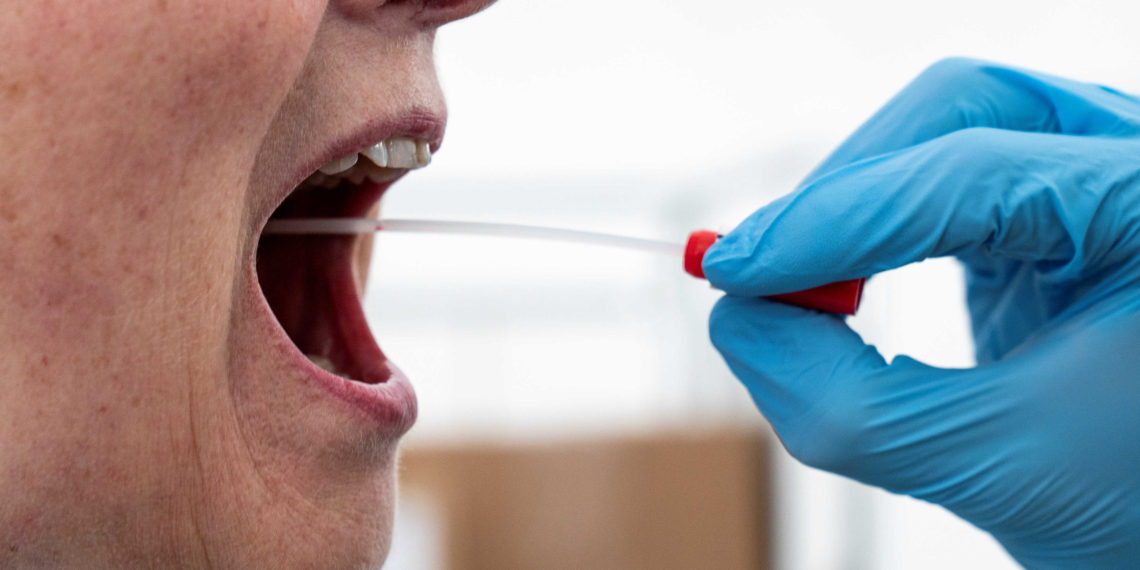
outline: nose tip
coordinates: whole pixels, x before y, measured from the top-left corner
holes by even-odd
[[[494,4],[496,0],[422,0],[423,8],[416,18],[423,24],[436,27],[471,16]]]
[[[438,27],[451,22],[465,18],[483,10],[497,0],[336,0],[335,5],[345,13],[355,15],[364,15],[380,10],[406,13],[409,20],[422,27]]]

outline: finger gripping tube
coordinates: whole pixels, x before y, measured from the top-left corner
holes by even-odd
[[[837,314],[854,315],[860,304],[865,278],[858,278],[829,284],[801,291],[769,296],[765,298],[783,303]],[[686,244],[683,258],[685,271],[697,278],[705,279],[702,263],[705,253],[720,237],[717,233],[706,230],[699,230],[691,233]]]

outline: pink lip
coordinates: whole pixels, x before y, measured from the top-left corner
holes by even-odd
[[[299,163],[297,169],[292,172],[284,186],[272,197],[271,208],[265,213],[261,223],[265,222],[272,211],[276,209],[292,192],[303,181],[320,167],[337,158],[345,156],[391,136],[404,136],[427,140],[433,154],[440,148],[446,124],[446,116],[423,109],[409,111],[394,120],[374,120],[364,124],[354,132],[342,138],[320,147],[321,151]]]
[[[286,356],[290,366],[304,371],[306,379],[346,405],[348,412],[359,414],[364,420],[373,424],[376,429],[394,437],[404,434],[411,428],[417,418],[418,406],[413,387],[405,375],[386,360],[381,364],[388,368],[388,379],[382,383],[366,384],[339,377],[316,366],[297,350],[291,350]]]

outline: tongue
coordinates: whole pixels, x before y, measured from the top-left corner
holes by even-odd
[[[378,383],[386,381],[390,375],[386,360],[372,336],[364,316],[352,264],[358,239],[351,236],[263,236],[259,245],[257,265],[259,279],[264,295],[282,326],[299,350],[324,367],[330,365],[338,375],[365,383]]]

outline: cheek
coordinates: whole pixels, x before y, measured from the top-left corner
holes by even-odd
[[[323,0],[135,0],[20,3],[13,11],[0,0],[0,53],[13,56],[0,62],[0,169],[6,180],[1,183],[0,238],[5,238],[5,224],[28,242],[48,243],[47,234],[78,235],[90,219],[92,239],[108,244],[106,251],[114,251],[116,238],[130,243],[138,235],[165,231],[193,239],[178,222],[196,217],[219,223],[212,209],[241,210],[254,157],[273,118],[300,72],[326,8]],[[85,212],[85,216],[48,228],[62,210]],[[152,228],[146,222],[165,217]],[[29,187],[43,190],[32,197]],[[115,236],[107,229],[122,229]]]
[[[1,52],[16,55],[5,63],[5,83],[17,86],[25,98],[67,99],[69,106],[50,109],[71,108],[70,115],[76,118],[96,109],[113,114],[118,110],[130,110],[134,124],[162,125],[165,121],[204,117],[220,125],[237,118],[249,121],[254,103],[262,113],[271,114],[301,68],[327,4],[319,0],[242,1],[218,0],[128,0],[112,2],[43,2],[21,3],[16,10],[0,19]],[[223,112],[246,106],[245,114]]]
[[[169,56],[152,55],[153,70],[169,91],[165,93],[171,115],[198,122],[206,109],[216,125],[248,125],[255,128],[266,127],[302,69],[324,12],[325,2],[312,0],[237,2],[227,1],[221,2],[192,2],[180,13],[163,17],[161,23],[176,26],[166,31],[179,39],[175,42],[148,41],[146,45],[161,45],[170,49]]]
[[[210,4],[211,13],[205,16],[208,22],[213,22],[217,26],[190,26],[185,30],[197,47],[189,53],[191,59],[202,56],[193,67],[206,76],[225,78],[225,83],[235,85],[238,89],[228,90],[230,95],[238,95],[245,88],[262,83],[276,84],[276,89],[289,88],[299,73],[319,27],[325,7],[325,2],[310,0],[247,2],[227,1]]]
[[[0,53],[13,56],[0,61],[0,184],[0,244],[18,244],[0,251],[0,301],[19,308],[30,322],[52,315],[38,330],[67,329],[42,339],[30,338],[18,318],[0,319],[0,339],[51,348],[56,377],[80,379],[99,373],[108,377],[130,357],[134,380],[140,387],[188,366],[175,358],[196,362],[217,361],[217,332],[226,323],[226,302],[248,174],[265,131],[303,66],[326,3],[312,0],[153,0],[0,2]],[[75,387],[56,385],[60,395],[75,394],[76,405],[83,405],[82,391],[98,388],[80,383]],[[204,300],[211,306],[186,314],[168,309]]]

